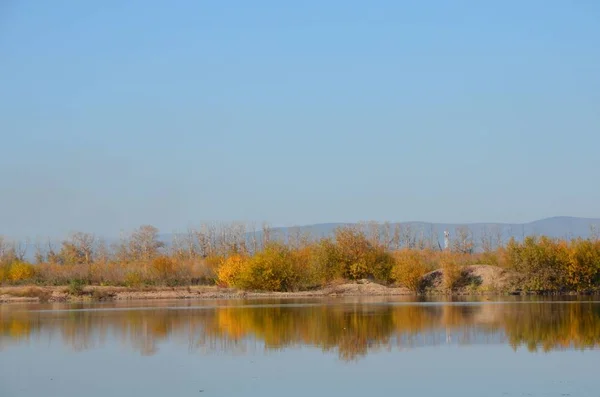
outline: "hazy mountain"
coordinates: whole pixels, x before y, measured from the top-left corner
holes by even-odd
[[[495,223],[450,224],[444,223],[412,222],[390,223],[392,233],[396,225],[400,225],[402,231],[417,238],[435,240],[443,245],[444,231],[449,231],[451,239],[457,236],[461,230],[467,230],[476,244],[480,245],[484,236],[497,242],[500,238],[504,243],[511,238],[522,240],[524,236],[543,235],[555,238],[589,238],[595,231],[600,232],[600,218],[552,217],[528,223],[517,224]],[[271,232],[273,237],[286,239],[288,236],[297,234],[308,235],[314,238],[332,236],[336,228],[351,225],[353,223],[324,223],[300,226],[272,228]],[[161,234],[161,239],[167,243],[172,239],[173,234]],[[262,240],[262,232],[255,233],[258,240]],[[380,224],[380,232],[384,232],[385,226]],[[369,228],[367,223],[365,231]]]
[[[575,238],[579,237],[586,238],[590,237],[593,233],[600,232],[600,218],[553,217],[527,223],[517,224],[495,223],[450,224],[444,223],[412,222],[403,222],[399,224],[403,230],[407,230],[418,237],[430,238],[432,236],[437,236],[439,241],[443,241],[443,233],[447,230],[450,234],[451,238],[457,235],[459,230],[464,229],[468,230],[476,242],[480,242],[483,236],[498,238],[506,241],[513,237],[520,241],[524,236],[541,235],[557,238]],[[282,237],[299,231],[315,237],[332,235],[337,227],[351,225],[350,223],[325,223],[295,227],[281,228],[275,228],[274,231]],[[399,223],[390,223],[392,230]],[[379,227],[383,231],[384,225]]]

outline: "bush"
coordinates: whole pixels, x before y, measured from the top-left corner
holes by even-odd
[[[9,266],[7,265],[0,264],[0,285],[7,281],[9,281]]]
[[[342,278],[344,271],[340,257],[340,253],[337,246],[331,239],[327,238],[328,239],[323,239],[310,246],[308,260],[315,274],[315,278],[323,283],[331,282],[332,280]]]
[[[166,280],[172,278],[175,272],[175,263],[173,259],[167,256],[160,256],[152,259],[152,267],[153,271],[158,278],[162,280]]]
[[[18,261],[12,263],[9,268],[8,273],[8,278],[14,283],[19,283],[24,281],[28,281],[32,280],[35,276],[35,270],[34,266],[28,263]]]
[[[600,242],[594,242],[587,240],[578,239],[573,241],[570,247],[569,256],[566,272],[567,284],[571,290],[580,292],[590,290],[597,286],[600,282]]]
[[[522,288],[526,290],[543,292],[544,291],[555,291],[565,289],[567,276],[567,269],[569,266],[569,249],[568,244],[564,241],[555,241],[545,237],[526,237],[523,243],[518,243],[514,239],[509,242],[506,249],[508,267],[515,271],[520,275],[522,279],[520,283]]]
[[[240,279],[243,270],[246,265],[247,259],[240,255],[233,255],[225,259],[223,259],[217,271],[217,278],[219,286],[230,287],[240,287]]]
[[[337,249],[338,259],[343,270],[342,275],[349,279],[356,280],[366,278],[373,278],[385,282],[391,281],[391,271],[394,261],[391,255],[386,251],[384,247],[375,245],[369,241],[363,232],[350,228],[341,228],[335,231],[335,242]]]
[[[72,295],[77,296],[83,295],[85,283],[81,280],[77,279],[73,279],[69,284],[68,289],[68,293]]]
[[[457,288],[458,284],[462,277],[463,273],[462,267],[459,263],[454,257],[448,255],[441,259],[441,268],[443,272],[442,285],[446,291],[450,292]]]
[[[125,276],[125,281],[124,279],[125,286],[130,287],[138,287],[142,285],[143,283],[143,278],[140,272],[138,271],[129,271]]]
[[[235,280],[238,288],[253,290],[284,291],[294,291],[299,289],[302,284],[307,282],[309,278],[309,274],[307,266],[299,263],[298,259],[289,248],[279,243],[269,243],[264,250],[256,254],[251,258],[245,262],[241,272],[240,277]]]
[[[395,264],[392,273],[392,278],[397,282],[414,292],[421,292],[423,288],[423,276],[430,270],[425,262],[422,254],[420,251],[410,250],[402,250],[394,254]]]

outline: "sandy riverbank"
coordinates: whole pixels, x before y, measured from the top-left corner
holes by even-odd
[[[78,294],[69,293],[69,287],[25,286],[0,288],[0,303],[45,302],[72,302],[92,300],[102,301],[109,300],[121,301],[126,300],[181,299],[217,299],[278,298],[344,296],[389,296],[410,295],[414,293],[404,287],[387,287],[379,284],[368,282],[361,283],[347,283],[315,290],[294,292],[250,292],[212,286],[169,287],[145,287],[137,288],[98,286],[87,286]]]
[[[72,302],[91,300],[101,301],[112,300],[120,301],[127,300],[182,299],[216,299],[287,298],[353,296],[390,296],[415,295],[415,293],[404,287],[386,286],[365,280],[350,282],[327,286],[316,290],[293,292],[253,292],[213,286],[151,287],[141,287],[137,288],[104,286],[87,286],[75,292],[67,286],[9,286],[0,288],[0,303],[33,302]],[[459,288],[452,293],[460,295],[476,295],[505,293],[509,292],[509,275],[502,269],[492,266],[466,266],[463,270],[462,280]],[[437,270],[424,276],[428,294],[448,294],[442,288],[443,270]]]

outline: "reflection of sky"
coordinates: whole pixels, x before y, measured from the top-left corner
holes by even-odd
[[[351,396],[373,396],[388,393],[411,396],[455,396],[468,397],[497,396],[559,396],[568,394],[572,396],[593,396],[600,386],[596,372],[600,351],[566,351],[532,354],[524,350],[514,351],[507,345],[438,346],[407,350],[399,354],[396,349],[371,353],[360,361],[344,362],[313,347],[290,348],[278,351],[249,350],[245,355],[219,354],[203,355],[183,349],[174,341],[167,341],[161,346],[160,353],[153,356],[142,356],[109,341],[103,348],[77,352],[62,349],[62,345],[32,342],[7,349],[0,354],[0,396],[22,396],[102,397],[111,396],[259,396],[264,397]]]

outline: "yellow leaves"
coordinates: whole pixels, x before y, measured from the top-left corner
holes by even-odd
[[[424,259],[422,251],[410,250],[405,249],[401,251],[396,252],[394,256],[395,264],[392,272],[392,276],[394,280],[414,292],[418,292],[422,291],[423,277],[429,270]]]
[[[165,255],[154,258],[152,261],[152,268],[159,278],[166,279],[172,276],[176,269],[175,263],[173,259]]]
[[[219,284],[225,286],[254,290],[283,291],[292,291],[300,289],[304,285],[310,283],[311,277],[311,272],[307,262],[303,260],[304,256],[279,243],[271,243],[262,251],[257,253],[252,257],[246,257],[238,255],[234,255],[223,260],[217,272]]]
[[[138,271],[131,271],[131,272],[126,273],[124,282],[126,286],[131,287],[137,287],[143,284],[143,278],[140,272]]]
[[[240,277],[246,258],[240,255],[234,255],[222,260],[217,272],[218,283],[223,286],[230,287],[238,287]]]
[[[11,281],[16,283],[33,279],[35,275],[35,268],[30,264],[23,262],[13,262],[10,267],[8,271],[8,277]]]
[[[594,241],[578,239],[570,242],[562,240],[555,240],[545,237],[539,238],[529,237],[522,243],[511,241],[507,247],[507,261],[509,266],[524,278],[523,287],[530,290],[541,291],[551,291],[562,290],[583,291],[595,288],[600,280],[600,244]]]
[[[577,291],[584,291],[593,288],[600,275],[600,244],[587,240],[575,240],[571,245],[568,257],[568,263],[566,271],[567,282],[571,288]]]
[[[369,240],[363,232],[349,228],[342,228],[335,231],[335,243],[336,255],[341,266],[344,276],[350,279],[355,280],[365,278],[374,278],[380,281],[385,282],[390,281],[393,263],[393,259],[385,247],[376,244]]]
[[[446,291],[452,291],[456,288],[458,283],[462,279],[463,270],[462,266],[453,257],[447,256],[443,258],[442,257],[441,266],[443,272],[442,283],[443,286]]]

